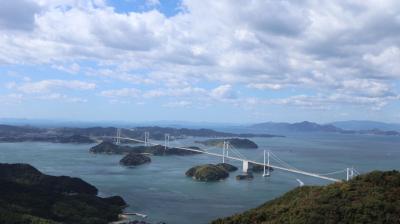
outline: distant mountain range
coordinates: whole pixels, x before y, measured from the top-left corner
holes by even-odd
[[[12,142],[35,141],[63,143],[91,143],[106,139],[107,139],[111,136],[115,136],[117,128],[115,127],[101,127],[79,128],[64,127],[56,128],[41,128],[30,126],[23,126],[1,125],[0,123],[0,142]],[[166,133],[171,134],[171,137],[178,138],[184,138],[188,136],[197,137],[221,138],[230,137],[250,138],[251,137],[284,137],[280,135],[272,135],[264,133],[255,134],[249,133],[237,133],[221,132],[210,129],[199,129],[177,128],[151,126],[149,127],[122,128],[123,136],[138,139],[144,139],[144,133],[148,131],[151,135],[151,138],[157,140],[163,140]]]
[[[330,124],[325,124],[323,125],[307,121],[302,121],[304,122],[294,123],[288,123],[282,122],[278,123],[272,122],[261,123],[252,125],[251,128],[261,129],[265,130],[276,131],[281,131],[302,132],[338,132],[343,130]]]
[[[330,124],[342,129],[347,130],[366,130],[379,129],[385,131],[400,131],[400,122],[399,124],[393,123],[388,123],[373,121],[352,120],[348,121],[342,121],[334,122],[330,123]]]
[[[353,133],[381,135],[400,135],[400,123],[388,123],[375,121],[361,120],[338,121],[324,124],[320,124],[308,121],[294,123],[282,122],[268,122],[253,124],[214,123],[200,122],[170,121],[159,121],[136,123],[132,122],[114,121],[94,122],[58,120],[32,119],[22,119],[0,118],[0,124],[12,126],[23,126],[24,128],[35,127],[41,129],[40,132],[51,130],[58,130],[63,126],[67,132],[69,131],[68,135],[63,134],[62,139],[56,139],[53,141],[76,141],[73,139],[64,139],[64,136],[71,137],[74,131],[78,132],[81,135],[87,135],[84,129],[92,130],[92,127],[118,127],[122,128],[141,127],[157,127],[150,131],[161,132],[189,135],[194,135],[187,129],[195,129],[196,134],[200,134],[200,132],[205,132],[210,135],[216,134],[208,131],[212,129],[221,132],[235,132],[236,136],[243,132],[247,132],[263,134],[266,133],[285,134],[285,132],[321,132],[344,133],[349,134]],[[30,131],[35,134],[37,130]],[[161,126],[166,130],[160,130]],[[243,137],[250,137],[248,136],[240,136]]]
[[[273,122],[269,122],[254,124],[249,127],[253,129],[261,130],[273,133],[292,132],[329,132],[333,133],[354,134],[362,134],[385,135],[400,135],[399,129],[395,129],[397,125],[393,124],[392,125],[388,124],[379,122],[373,122],[353,121],[349,121],[337,122],[329,124],[320,124],[312,122],[306,121],[302,121],[304,122],[292,123],[281,122],[279,123]],[[391,126],[393,129],[389,130]],[[385,129],[381,128],[384,127]]]

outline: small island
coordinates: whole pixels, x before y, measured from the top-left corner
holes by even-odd
[[[117,145],[110,141],[104,141],[99,144],[90,148],[89,152],[96,154],[124,154],[132,152],[134,152],[133,148],[129,146],[125,146]]]
[[[227,163],[220,163],[216,165],[216,166],[224,169],[229,172],[232,172],[238,170],[238,168],[237,167]]]
[[[191,168],[186,172],[186,176],[191,177],[196,180],[205,182],[218,181],[224,179],[228,177],[230,172],[237,170],[237,167],[234,166],[229,164],[221,163],[216,165],[212,164],[208,164],[197,166]]]
[[[150,157],[147,156],[142,154],[134,153],[130,153],[128,154],[120,160],[120,164],[124,166],[132,167],[148,163],[152,162],[151,161]]]
[[[254,178],[253,174],[250,172],[249,173],[237,175],[236,178],[236,180],[250,180]]]
[[[250,172],[259,173],[264,171],[264,166],[262,165],[251,163],[249,163],[249,166],[248,171]],[[270,172],[271,171],[275,170],[271,167],[265,166],[266,171],[268,168]]]
[[[135,153],[139,154],[141,153],[145,153],[157,156],[172,155],[177,155],[181,156],[190,155],[200,154],[202,150],[200,148],[192,146],[187,148],[195,150],[193,151],[187,150],[179,148],[170,147],[165,149],[165,146],[160,145],[146,146],[137,146],[133,147],[124,145],[117,145],[112,142],[108,141],[104,141],[99,144],[93,147],[89,150],[91,153],[100,154],[120,154]]]
[[[76,223],[89,224],[93,223],[106,224],[119,219],[119,215],[127,205],[121,197],[117,196],[107,198],[97,197],[98,189],[79,178],[75,178],[66,176],[52,176],[41,173],[40,171],[28,164],[0,164],[0,223],[42,223],[51,224],[62,223],[71,224]]]
[[[194,143],[204,144],[202,145],[208,146],[219,147],[223,147],[224,141],[230,142],[228,143],[235,148],[246,149],[254,149],[258,148],[258,145],[254,142],[248,139],[242,138],[230,138],[228,139],[211,139],[203,141],[197,141]]]

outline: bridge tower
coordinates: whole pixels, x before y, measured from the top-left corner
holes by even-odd
[[[120,140],[121,136],[121,129],[119,128],[117,128],[117,135],[115,141],[116,144],[119,145],[121,144],[121,138]]]
[[[226,141],[225,148],[225,152],[227,159],[229,156],[229,143],[230,145],[229,141]]]
[[[169,147],[170,136],[167,132],[165,135],[165,142],[164,143],[165,149],[166,151]]]
[[[347,181],[351,180],[354,176],[354,168],[353,167],[351,168],[346,168],[346,179]]]
[[[229,141],[225,141],[224,139],[223,146],[222,156],[223,154],[222,159],[222,163],[225,163],[225,157],[228,157],[229,155],[228,151],[229,147]]]
[[[227,144],[225,140],[224,140],[223,144],[222,155],[222,163],[225,163],[225,156],[226,144]]]
[[[144,142],[145,146],[150,146],[149,137],[150,137],[150,133],[146,131],[144,134],[146,135],[144,136],[145,138]]]
[[[267,155],[267,166],[266,163],[266,150],[264,150],[264,168],[263,177],[271,176],[270,175],[270,153],[268,150]]]

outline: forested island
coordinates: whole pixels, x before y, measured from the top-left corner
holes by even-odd
[[[221,163],[216,165],[212,164],[208,164],[196,166],[189,169],[185,174],[186,176],[191,177],[196,180],[201,181],[207,182],[216,181],[224,179],[228,177],[230,172],[236,171],[238,168],[232,165],[225,163]]]
[[[315,224],[332,223],[399,223],[400,217],[400,173],[397,171],[389,171],[385,172],[375,171],[370,173],[358,176],[348,182],[336,183],[325,186],[307,186],[299,187],[285,194],[254,209],[229,217],[216,220],[211,224],[255,224],[268,223],[272,224],[291,223],[296,224],[311,223]]]
[[[124,166],[133,167],[148,163],[152,162],[151,161],[151,158],[145,155],[140,154],[136,153],[129,153],[120,160],[120,164]]]
[[[0,223],[33,223],[54,224],[59,223],[74,224],[78,223],[83,224],[104,224],[118,220],[119,216],[127,205],[121,197],[117,196],[104,198],[96,196],[98,192],[97,188],[78,178],[74,178],[66,176],[52,176],[44,174],[35,168],[27,164],[0,164]]]
[[[186,150],[178,148],[169,147],[165,148],[166,147],[161,145],[145,146],[141,145],[139,146],[135,146],[117,145],[109,141],[104,141],[97,145],[92,147],[89,151],[96,154],[122,154],[135,153],[139,154],[142,153],[154,155],[158,156],[169,155],[188,155],[199,154],[201,150],[200,148],[193,146],[187,147],[187,148],[196,150],[194,151]]]
[[[202,144],[206,146],[223,147],[224,141],[228,142],[230,146],[234,147],[235,148],[241,148],[254,149],[258,148],[258,145],[254,142],[248,139],[242,138],[228,138],[226,139],[210,139],[202,141],[198,141],[194,142],[197,143]]]

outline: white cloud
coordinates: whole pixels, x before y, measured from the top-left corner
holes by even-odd
[[[63,89],[84,90],[91,90],[96,88],[96,84],[94,83],[85,82],[77,80],[41,80],[43,81],[33,82],[27,82],[19,85],[17,84],[12,85],[11,88],[15,88],[19,91],[23,92],[24,93],[41,93],[50,92],[51,90],[58,89]]]
[[[115,98],[130,97],[139,97],[141,93],[141,91],[137,89],[131,88],[122,88],[124,89],[119,89],[102,91],[101,94],[102,96]]]
[[[57,69],[73,73],[79,73],[126,83],[157,86],[136,94],[127,89],[101,92],[103,96],[141,94],[145,97],[174,97],[184,100],[192,96],[199,100],[207,99],[211,100],[228,99],[232,102],[239,97],[233,86],[246,86],[253,91],[299,89],[314,92],[333,104],[347,103],[353,98],[367,106],[369,101],[372,105],[385,105],[396,99],[399,91],[392,83],[400,80],[400,24],[399,20],[400,2],[396,0],[371,1],[331,1],[322,3],[314,0],[294,1],[256,0],[252,1],[208,0],[185,0],[181,2],[182,11],[174,16],[167,17],[153,8],[145,12],[119,13],[108,5],[106,0],[45,0],[27,1],[20,0],[8,2],[8,7],[21,7],[28,10],[27,16],[16,19],[15,15],[1,14],[0,64],[54,64]],[[25,93],[45,92],[52,88],[95,89],[95,83],[81,83],[67,84],[59,80],[28,82],[15,88]],[[307,107],[307,100],[314,104],[322,104],[320,97],[295,96],[280,102]],[[89,60],[108,68],[84,68],[76,63],[82,60]],[[199,87],[202,82],[210,82],[221,86],[211,90]],[[146,1],[153,6],[160,5],[159,0]],[[25,31],[17,33],[13,27]],[[333,98],[332,93],[339,94]]]
[[[282,85],[278,84],[266,83],[251,83],[247,85],[248,87],[252,88],[261,89],[259,90],[267,89],[278,90],[282,88]]]
[[[228,85],[222,85],[217,87],[210,92],[210,96],[216,99],[235,99],[237,96],[236,92],[233,90],[232,86],[227,84]]]
[[[172,108],[183,107],[183,108],[188,107],[192,105],[192,102],[188,101],[187,101],[181,100],[183,101],[169,102],[165,104],[164,103],[164,107],[168,107]]]
[[[73,74],[75,74],[79,72],[80,70],[80,65],[76,63],[72,63],[72,64],[68,66],[58,65],[52,65],[52,68],[54,68],[58,70]]]
[[[369,54],[365,54],[363,57],[364,60],[372,65],[375,70],[377,71],[375,75],[379,77],[381,76],[385,77],[386,76],[391,76],[396,78],[400,78],[400,51],[399,47],[395,47],[393,46],[385,49],[377,55]]]
[[[39,97],[35,97],[36,99],[45,100],[55,100],[59,101],[60,100],[65,102],[76,103],[84,103],[88,102],[88,100],[80,97],[72,97],[64,94],[56,93],[50,93],[52,94],[37,96]]]
[[[146,0],[146,4],[149,6],[156,6],[160,5],[160,1],[158,0]]]

